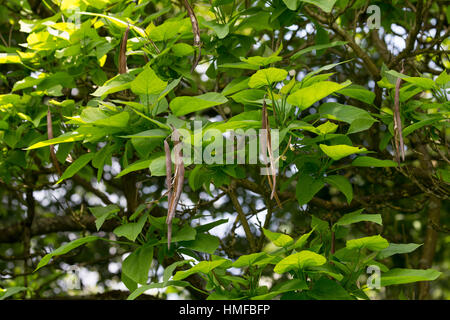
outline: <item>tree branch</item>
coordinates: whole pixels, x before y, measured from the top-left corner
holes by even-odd
[[[338,35],[345,40],[359,58],[363,61],[369,72],[373,77],[376,80],[380,79],[380,72],[378,68],[366,52],[363,51],[360,46],[358,46],[351,35],[344,30],[339,27],[339,25],[334,22],[330,23],[327,18],[327,17],[320,15],[316,13],[307,6],[304,6],[303,8],[307,14],[319,22],[323,25],[331,29]]]

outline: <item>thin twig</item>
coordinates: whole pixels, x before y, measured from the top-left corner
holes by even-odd
[[[196,53],[192,67],[190,72],[192,73],[197,66],[200,60],[201,56],[201,44],[200,31],[198,23],[198,21],[194,12],[190,5],[188,0],[183,0],[185,6],[191,21],[193,33],[194,35],[194,46],[198,48],[198,53]]]

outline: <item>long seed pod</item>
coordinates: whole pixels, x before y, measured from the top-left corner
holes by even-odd
[[[126,49],[129,31],[130,27],[128,26],[123,36],[120,47],[119,51],[118,68],[119,74],[122,74],[127,72],[127,64]]]
[[[266,148],[267,150],[267,142],[268,144],[267,137],[268,123],[267,106],[266,108],[265,97],[263,101],[262,114],[262,124],[261,126],[264,136],[260,137],[262,138],[262,144],[261,142],[262,151],[261,149],[262,155],[261,153],[264,162],[266,163],[267,161]]]
[[[171,240],[172,236],[172,221],[175,215],[177,206],[181,195],[184,181],[184,176],[185,170],[183,161],[182,157],[182,153],[181,144],[179,140],[179,134],[177,130],[173,128],[174,130],[172,134],[174,139],[174,151],[175,169],[172,186],[172,192],[170,195],[170,199],[168,203],[168,211],[166,221],[168,227],[168,231],[167,235],[168,239],[168,249],[170,249]],[[166,157],[166,164],[167,162],[167,155]],[[166,169],[166,174],[168,172]]]
[[[199,62],[201,57],[201,44],[200,31],[198,21],[194,12],[191,6],[190,5],[188,0],[183,0],[185,6],[191,21],[193,34],[194,34],[194,46],[198,48],[198,53],[196,53],[192,67],[190,72],[192,73],[194,69],[195,69]]]
[[[166,184],[168,191],[167,190],[168,200],[168,204],[169,202],[170,204],[173,191],[172,188],[172,170],[171,151],[169,145],[167,141],[168,140],[164,140],[164,145],[166,161]]]
[[[394,140],[396,152],[396,159],[399,164],[400,162],[400,154],[403,162],[405,160],[404,143],[402,133],[402,126],[400,112],[400,100],[399,102],[400,90],[401,78],[397,78],[395,89],[394,104]],[[404,70],[404,67],[402,66],[401,74]]]
[[[276,192],[276,177],[275,160],[273,156],[273,152],[271,142],[270,126],[268,118],[267,108],[266,103],[264,98],[263,102],[262,115],[262,128],[265,133],[265,137],[263,139],[263,143],[262,145],[264,150],[262,155],[266,163],[267,159],[265,152],[266,152],[265,148],[267,148],[267,152],[269,153],[270,171],[267,167],[268,173],[267,177],[268,179],[269,185],[271,189],[271,195],[270,199],[276,198],[277,205],[281,208],[282,206],[280,201]]]
[[[54,145],[50,145],[50,154],[52,162],[55,168],[59,175],[60,177],[62,174],[62,172],[59,166],[58,160],[57,160],[55,152]],[[47,116],[47,130],[48,138],[49,140],[54,138],[53,134],[52,119],[51,114],[50,107],[48,107]]]

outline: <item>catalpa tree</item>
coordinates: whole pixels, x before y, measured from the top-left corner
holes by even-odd
[[[8,0],[0,4],[0,70],[0,299],[14,298],[23,299],[165,299],[170,296],[181,299],[449,299],[449,284],[443,272],[450,260],[448,247],[449,143],[449,8],[444,1],[277,0],[267,1],[215,0],[206,1],[126,0]]]

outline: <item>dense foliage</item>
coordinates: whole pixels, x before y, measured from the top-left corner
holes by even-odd
[[[448,280],[449,255],[448,202],[450,176],[448,147],[450,11],[445,1],[281,0],[264,1],[218,0],[201,1],[131,0],[3,0],[0,5],[0,299],[11,298],[165,299],[169,298],[212,299],[447,299],[450,295]],[[252,139],[234,142],[232,132],[260,132],[262,161],[252,161]],[[201,162],[187,156],[187,149],[204,156]],[[228,142],[238,150],[224,150]],[[220,162],[230,155],[234,162]]]

